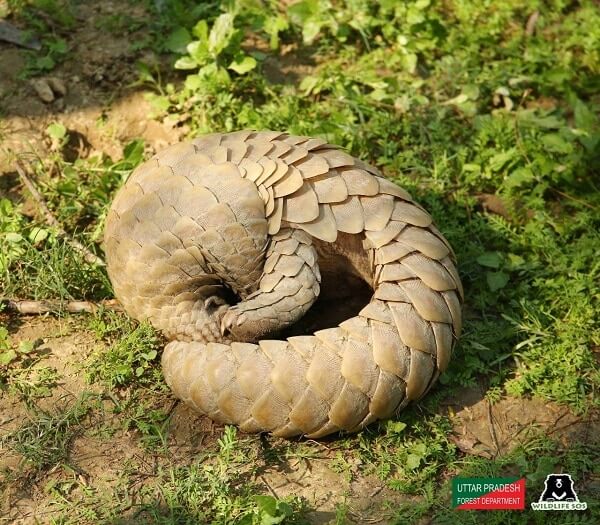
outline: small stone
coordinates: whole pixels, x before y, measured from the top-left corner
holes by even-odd
[[[54,94],[50,86],[46,80],[42,79],[38,79],[33,81],[32,82],[32,86],[40,99],[45,103],[51,103],[55,98]]]
[[[54,93],[54,94],[62,97],[67,94],[67,89],[65,84],[63,80],[59,78],[55,77],[48,77],[47,82]]]

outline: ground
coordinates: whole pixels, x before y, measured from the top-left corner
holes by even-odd
[[[0,2],[0,13],[16,26],[34,32],[42,41],[42,51],[29,51],[0,41],[0,299],[52,300],[55,313],[28,317],[0,308],[0,523],[542,523],[596,523],[599,515],[600,349],[600,193],[597,183],[599,148],[600,15],[594,2],[441,2],[389,3],[308,1],[265,4],[246,2],[71,2],[36,0]],[[85,263],[61,233],[51,227],[16,173],[15,160],[20,159],[67,234],[102,257],[101,234],[105,210],[119,185],[141,159],[171,143],[198,133],[250,127],[322,136],[383,169],[384,174],[410,190],[431,213],[456,250],[466,292],[464,333],[449,370],[428,396],[392,421],[379,423],[354,436],[290,440],[245,435],[215,424],[174,400],[165,386],[158,363],[163,340],[150,327],[130,321],[122,312],[102,308],[94,314],[65,314],[64,301],[84,299],[100,304],[113,296],[103,268]],[[540,496],[547,473],[571,473],[580,499],[588,502],[588,512],[572,513],[455,511],[450,503],[453,477],[517,476],[527,479],[527,505]],[[208,56],[185,50],[189,40],[214,43]],[[298,330],[308,330],[332,307],[326,304]],[[197,21],[207,19],[206,36]]]

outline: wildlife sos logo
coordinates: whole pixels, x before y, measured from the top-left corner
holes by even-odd
[[[587,502],[580,502],[574,487],[574,482],[569,474],[549,474],[544,483],[544,489],[537,502],[532,502],[531,506],[533,510],[587,510]]]

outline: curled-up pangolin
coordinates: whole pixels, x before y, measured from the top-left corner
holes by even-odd
[[[177,396],[216,421],[236,424],[246,432],[268,431],[280,436],[306,435],[317,438],[340,430],[357,431],[376,419],[388,418],[427,391],[447,365],[461,327],[462,287],[454,264],[452,250],[427,213],[407,193],[367,165],[319,139],[291,136],[281,132],[243,132],[216,134],[173,145],[138,167],[117,195],[107,217],[105,239],[108,270],[117,297],[132,317],[148,320],[170,340],[161,358],[166,380]],[[320,294],[321,272],[333,275],[350,272],[364,279],[375,290],[369,303],[355,316],[335,327],[283,340],[264,339],[301,319]],[[232,307],[228,303],[235,295],[240,300]]]

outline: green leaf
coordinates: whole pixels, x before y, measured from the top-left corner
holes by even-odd
[[[481,167],[479,164],[469,163],[465,163],[462,168],[464,172],[471,172],[479,174],[481,171]]]
[[[125,146],[123,150],[123,154],[124,158],[121,162],[127,163],[132,167],[136,166],[142,161],[144,153],[144,140],[138,139],[130,142]]]
[[[315,20],[309,20],[304,24],[302,33],[303,35],[303,40],[304,44],[308,45],[312,44],[315,39],[318,35],[321,30],[322,26],[322,22]]]
[[[303,91],[305,95],[311,94],[315,89],[319,83],[319,78],[316,76],[308,75],[303,78],[301,82],[299,87],[301,91]]]
[[[58,141],[60,141],[66,136],[67,132],[67,128],[62,124],[57,122],[52,122],[46,129],[46,133],[52,138]]]
[[[405,430],[407,426],[407,424],[403,422],[399,421],[389,421],[387,424],[387,432],[390,433],[395,434],[399,434]]]
[[[573,149],[572,144],[563,138],[560,134],[556,133],[550,133],[552,134],[547,134],[542,137],[542,142],[546,149],[551,152],[562,154],[566,154],[571,153]]]
[[[253,525],[254,523],[254,513],[252,512],[248,512],[242,516],[236,521],[236,525]]]
[[[161,114],[166,113],[169,109],[171,105],[170,99],[166,96],[158,95],[151,93],[147,93],[146,97],[149,102],[154,109]]]
[[[468,97],[468,99],[473,100],[477,100],[479,96],[479,88],[477,85],[473,84],[468,84],[470,85],[465,85],[462,90],[462,93]]]
[[[7,242],[14,243],[18,243],[24,240],[23,236],[21,234],[14,232],[10,232],[5,234],[5,238]]]
[[[146,353],[142,353],[141,356],[144,360],[149,361],[151,361],[156,358],[157,354],[157,351],[153,349]]]
[[[48,237],[49,233],[48,230],[38,227],[33,227],[28,237],[31,242],[35,244],[44,240]]]
[[[508,162],[517,158],[517,152],[515,148],[510,148],[509,150],[498,153],[492,156],[489,160],[489,166],[492,171],[497,172],[501,170],[505,167]]]
[[[476,261],[482,266],[497,269],[499,268],[502,262],[501,256],[496,252],[486,252],[481,255],[477,257]]]
[[[7,329],[5,328],[7,327],[0,326],[0,349],[5,350],[10,348],[9,334]]]
[[[286,503],[282,501],[279,501],[274,497],[262,495],[253,496],[257,504],[259,512],[260,522],[259,520],[260,525],[276,525],[282,523],[285,519],[293,514],[292,508]]]
[[[194,41],[187,45],[187,51],[191,58],[195,61],[197,66],[204,64],[210,60],[210,53],[206,41]]]
[[[277,49],[279,46],[279,33],[288,29],[289,25],[287,19],[280,15],[266,17],[263,25],[263,29],[270,37],[270,49]]]
[[[227,67],[230,69],[241,75],[242,75],[250,71],[256,67],[257,63],[256,59],[250,56],[239,56]]]
[[[506,185],[509,187],[518,187],[524,184],[531,182],[535,180],[535,176],[532,171],[528,168],[522,167],[524,168],[518,168],[511,173],[506,179]]]
[[[538,484],[542,482],[547,476],[549,474],[553,472],[558,461],[554,458],[546,456],[543,456],[538,459],[536,471],[526,476],[533,484]]]
[[[406,467],[411,470],[418,468],[423,458],[421,455],[415,454],[408,454],[406,462]]]
[[[229,43],[234,32],[234,16],[229,13],[224,13],[217,18],[210,32],[208,40],[208,49],[214,56],[218,56]]]
[[[274,497],[265,495],[255,495],[254,498],[260,510],[272,516],[276,516],[277,505],[277,501]]]
[[[423,458],[426,456],[427,452],[427,446],[424,442],[420,442],[415,444],[412,448],[413,452],[414,453],[421,456]]]
[[[564,121],[554,116],[539,116],[536,112],[536,110],[528,109],[530,110],[521,110],[517,111],[517,115],[520,124],[532,126],[547,129],[557,129],[565,125]]]
[[[14,350],[10,349],[1,353],[0,354],[0,365],[6,366],[7,365],[17,358],[17,354]]]
[[[287,503],[284,501],[279,500],[277,503],[277,512],[285,518],[285,517],[289,517],[293,515],[293,510],[291,506]]]
[[[145,368],[142,366],[138,366],[136,369],[135,373],[137,377],[139,377],[143,375]]]
[[[185,56],[180,58],[175,62],[174,66],[176,69],[187,70],[193,69],[197,68],[199,64],[192,58],[188,56]]]
[[[508,284],[509,280],[509,275],[501,271],[496,272],[487,272],[486,277],[487,282],[488,286],[492,292],[498,291],[503,288]]]
[[[304,26],[308,19],[318,13],[319,7],[319,0],[301,0],[301,1],[294,3],[288,7],[287,12],[290,19],[293,23],[300,26]]]
[[[402,63],[405,70],[412,74],[415,72],[417,64],[418,59],[416,53],[408,53],[402,56]]]
[[[202,80],[200,76],[197,74],[187,75],[185,82],[185,88],[188,90],[192,91],[196,91],[200,88],[202,84]]]
[[[210,82],[215,85],[219,86],[223,86],[229,84],[230,80],[229,74],[225,68],[220,66],[215,62],[213,62],[203,67],[198,71],[198,75],[202,82]]]
[[[38,69],[43,70],[47,70],[47,71],[51,70],[55,67],[56,63],[55,62],[50,56],[51,55],[47,55],[47,56],[36,59],[35,63],[35,67]]]
[[[197,22],[192,31],[193,35],[199,40],[204,43],[208,44],[208,26],[206,20],[203,19]]]
[[[68,50],[68,48],[66,40],[59,38],[49,43],[48,42],[48,46],[51,51],[54,52],[61,54],[65,54]]]
[[[135,63],[138,71],[139,79],[141,82],[145,82],[154,83],[154,78],[152,74],[148,65],[143,62],[139,61]]]
[[[24,340],[20,342],[18,350],[19,353],[26,354],[30,353],[34,348],[34,343],[28,340]]]
[[[170,51],[175,53],[184,54],[187,46],[191,40],[191,35],[186,28],[180,26],[171,32],[165,43],[165,48]]]
[[[509,253],[508,255],[507,253],[508,259],[508,269],[513,270],[525,264],[525,260],[524,258],[520,256],[515,254]]]
[[[468,101],[469,97],[464,93],[462,93],[457,96],[442,103],[444,105],[459,105],[464,103]]]

